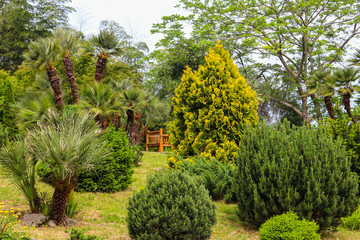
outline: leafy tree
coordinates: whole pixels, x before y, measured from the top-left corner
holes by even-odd
[[[254,57],[254,61],[274,66],[267,69],[267,76],[274,75],[284,72],[291,80],[290,84],[297,94],[297,101],[301,102],[300,108],[276,96],[269,94],[272,100],[277,102],[296,112],[308,124],[312,119],[309,113],[309,100],[312,100],[317,119],[321,119],[320,103],[316,99],[316,94],[306,94],[306,84],[313,73],[327,70],[343,57],[351,40],[360,34],[359,16],[360,2],[355,0],[344,1],[340,0],[331,1],[313,0],[298,1],[292,0],[287,1],[277,0],[234,1],[230,0],[211,1],[193,0],[195,1],[181,0],[179,5],[189,12],[188,16],[175,15],[164,17],[162,23],[154,26],[158,31],[165,34],[165,39],[173,33],[171,26],[180,25],[185,21],[190,22],[193,28],[193,34],[202,39],[210,39],[214,38],[222,39],[237,52],[243,55],[256,54],[268,60]],[[272,84],[271,90],[277,88],[279,84]],[[276,66],[282,67],[278,73]],[[283,78],[279,78],[280,83]]]
[[[54,65],[54,61],[59,53],[59,47],[55,42],[50,39],[40,39],[34,42],[29,45],[29,51],[24,54],[25,59],[24,63],[30,67],[41,68],[45,67],[48,77],[49,82],[52,88],[57,108],[62,108],[64,105],[61,84],[60,76],[58,74]]]
[[[247,122],[253,126],[257,124],[258,118],[256,111],[258,106],[255,92],[248,87],[244,78],[240,75],[238,70],[227,51],[223,49],[223,45],[217,44],[210,51],[205,58],[205,64],[200,66],[198,70],[194,72],[189,68],[185,70],[180,85],[175,91],[175,96],[172,100],[172,104],[174,108],[174,119],[171,124],[170,137],[174,152],[179,155],[184,156],[194,155],[198,151],[208,158],[214,157],[221,161],[234,160],[241,138],[242,129]]]
[[[76,110],[65,109],[61,115],[55,111],[50,110],[45,117],[43,123],[39,123],[37,128],[31,129],[28,133],[28,142],[30,151],[36,159],[41,159],[51,171],[52,185],[55,189],[52,200],[50,219],[61,225],[64,221],[64,216],[68,198],[70,193],[76,186],[77,174],[79,170],[92,168],[97,161],[101,161],[106,158],[108,153],[105,142],[103,138],[103,133],[93,121],[94,115]]]
[[[11,108],[11,105],[15,103],[15,89],[14,89],[16,82],[16,78],[4,72],[0,72],[0,76],[0,121],[7,133],[9,138],[14,138],[16,133],[18,132],[18,130],[15,125],[15,115]]]
[[[22,56],[23,52],[27,50],[29,43],[39,38],[49,36],[52,30],[60,27],[64,27],[68,25],[68,14],[72,12],[73,8],[69,7],[68,4],[71,0],[61,0],[57,1],[45,0],[0,0],[0,35],[2,36],[0,40],[0,69],[15,71],[23,60]]]

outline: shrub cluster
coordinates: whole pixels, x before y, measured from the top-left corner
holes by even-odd
[[[190,176],[182,172],[173,170],[165,172],[159,172],[148,177],[146,187],[138,192],[129,200],[127,221],[130,236],[134,239],[208,239],[211,237],[211,228],[216,222],[216,207],[209,196],[208,192],[203,185]]]
[[[260,227],[259,234],[261,240],[320,240],[321,238],[320,234],[318,233],[319,227],[315,222],[311,222],[304,219],[303,220],[299,220],[297,215],[293,212],[290,212],[272,217],[268,220]]]
[[[322,128],[308,130],[304,127],[296,128],[291,128],[288,122],[281,124],[276,128],[262,122],[259,127],[246,129],[243,136],[237,163],[237,168],[234,178],[234,189],[238,203],[238,215],[241,220],[247,220],[259,226],[272,216],[284,213],[291,210],[297,213],[299,217],[309,220],[315,220],[322,230],[339,224],[341,217],[350,215],[358,207],[358,192],[357,175],[351,172],[350,165],[345,149],[340,141],[333,141]]]
[[[177,159],[177,169],[181,171],[185,172],[192,176],[196,176],[200,177],[201,181],[205,186],[213,200],[217,200],[224,199],[227,203],[236,201],[235,193],[232,190],[232,186],[233,176],[235,171],[235,167],[231,164],[227,162],[223,163],[213,158],[209,159],[209,160],[202,156],[195,157],[191,157],[188,159],[184,159],[181,157],[176,155],[172,155]]]
[[[131,182],[131,178],[134,171],[133,159],[135,158],[135,154],[130,145],[126,133],[122,131],[116,131],[114,127],[109,127],[108,131],[106,135],[107,144],[111,152],[109,158],[102,162],[101,162],[96,166],[94,171],[90,171],[83,170],[78,173],[78,181],[75,189],[80,192],[114,192],[126,189]]]

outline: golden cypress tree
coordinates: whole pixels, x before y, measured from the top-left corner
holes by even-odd
[[[243,76],[241,76],[229,53],[223,47],[219,41],[210,51],[205,58],[205,64],[200,66],[198,71],[194,72],[189,68],[185,70],[180,85],[175,91],[175,95],[172,101],[174,109],[174,120],[172,121],[170,133],[174,153],[184,156],[190,156],[198,152],[209,158],[214,157],[221,161],[233,161],[236,155],[241,138],[242,131],[246,123],[255,126],[258,122],[256,93],[248,86]]]

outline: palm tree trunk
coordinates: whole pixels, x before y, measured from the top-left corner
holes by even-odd
[[[351,109],[350,100],[351,96],[350,94],[347,94],[343,95],[342,101],[344,105],[345,109],[349,116],[352,120],[355,125],[357,123],[355,119],[352,114]]]
[[[145,136],[147,129],[148,131],[148,126],[142,125],[142,127],[139,134],[138,135],[136,139],[136,140],[135,144],[138,145],[140,145]]]
[[[98,59],[96,64],[95,75],[95,79],[97,82],[101,82],[102,79],[104,74],[104,70],[106,69],[107,58],[107,54],[105,53],[104,55],[102,52],[98,55]]]
[[[64,107],[63,97],[62,93],[61,82],[60,78],[56,70],[52,63],[49,63],[46,68],[47,68],[47,73],[49,80],[51,86],[54,93],[54,97],[56,105],[57,108],[60,109]]]
[[[76,104],[78,103],[79,93],[78,95],[78,90],[75,78],[73,67],[73,63],[70,56],[69,51],[66,51],[66,54],[64,58],[63,57],[63,62],[66,74],[67,77],[69,81],[72,94],[73,98],[73,103]]]
[[[327,109],[328,113],[331,118],[335,120],[336,119],[335,116],[333,107],[332,102],[332,96],[325,96],[324,99],[325,105]]]
[[[55,186],[55,190],[52,199],[52,206],[49,220],[53,220],[58,224],[64,224],[65,220],[65,213],[69,195],[70,195],[71,191],[75,188],[77,176],[75,174],[70,180],[66,180],[61,182],[56,182],[52,184]]]
[[[136,141],[136,137],[137,137],[140,126],[140,119],[142,115],[143,114],[134,114],[134,120],[130,126],[130,143],[134,144]]]

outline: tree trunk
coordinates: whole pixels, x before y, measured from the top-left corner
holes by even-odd
[[[346,111],[349,116],[352,120],[355,125],[357,123],[352,114],[351,109],[350,100],[351,96],[350,94],[347,94],[343,95],[342,101]]]
[[[142,125],[142,127],[139,134],[138,135],[136,139],[136,140],[135,144],[138,145],[140,145],[142,141],[145,136],[147,129],[148,131],[148,126]]]
[[[135,114],[134,112],[134,120],[130,126],[130,143],[135,144],[137,135],[138,135],[139,130],[140,126],[140,119],[142,115],[143,114]]]
[[[78,103],[79,93],[78,95],[78,90],[75,78],[73,67],[73,63],[70,56],[69,51],[66,51],[66,54],[64,58],[63,57],[63,62],[67,78],[68,78],[70,85],[73,99],[73,103],[76,104]]]
[[[75,176],[71,176],[73,177],[69,180],[65,180],[61,182],[56,182],[52,184],[55,188],[55,190],[52,199],[52,206],[49,220],[54,220],[58,225],[60,224],[64,224],[65,222],[65,214],[68,198],[71,192],[75,187],[76,185],[76,181],[77,177]]]
[[[129,135],[131,131],[131,125],[133,124],[134,120],[134,111],[130,109],[128,109],[126,113],[127,113],[127,120],[126,129],[128,133]]]
[[[328,96],[324,97],[325,106],[326,106],[328,113],[331,118],[335,120],[336,119],[335,116],[333,107],[332,102],[332,96]]]
[[[56,105],[57,108],[60,109],[64,107],[63,97],[62,92],[61,83],[59,75],[57,73],[56,69],[53,65],[52,63],[51,63],[47,65],[46,70],[47,68],[47,73],[49,80],[51,86],[54,93],[54,97]]]
[[[312,94],[310,95],[312,100],[314,104],[316,115],[317,120],[321,122],[322,121],[323,121],[322,115],[321,112],[321,106],[319,102],[318,102],[316,97],[315,94]]]
[[[102,79],[104,74],[104,71],[106,67],[107,60],[107,56],[106,52],[104,55],[102,52],[98,55],[98,61],[97,59],[95,74],[95,79],[97,82],[101,82]]]

